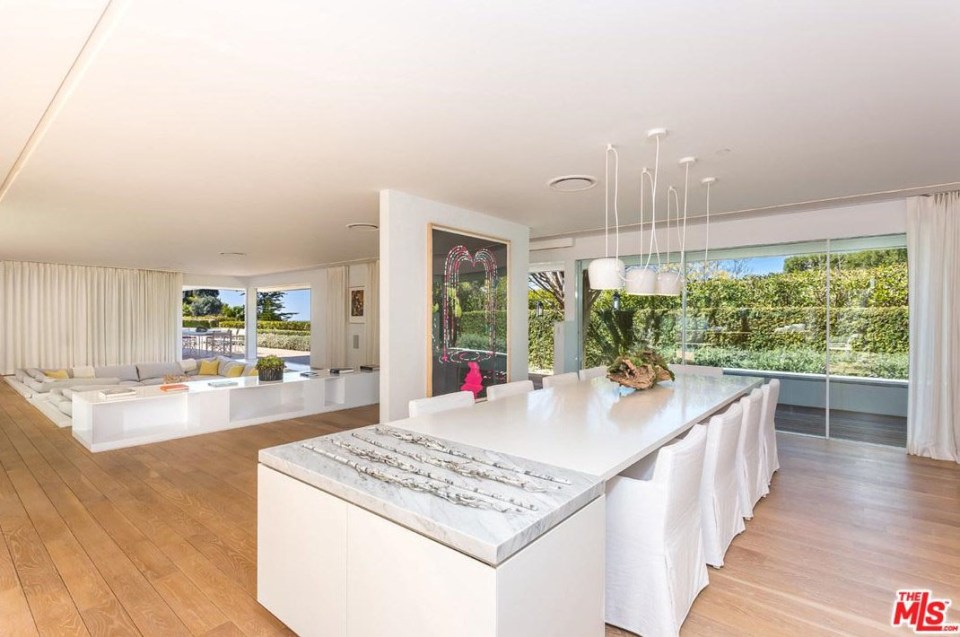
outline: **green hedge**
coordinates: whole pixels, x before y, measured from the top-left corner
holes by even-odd
[[[184,317],[182,320],[182,326],[185,328],[195,328],[200,327],[211,328],[219,326],[219,320],[216,318],[192,318]]]
[[[687,340],[690,352],[696,351],[702,364],[722,366],[822,373],[824,353],[827,349],[826,272],[817,270],[740,277],[716,277],[706,280],[690,280],[687,285]],[[906,377],[906,355],[909,345],[908,277],[905,263],[830,272],[830,331],[834,374],[841,361],[851,369],[851,375],[874,375],[887,378]],[[639,340],[650,345],[670,361],[678,357],[681,326],[681,300],[677,297],[642,297],[622,295],[622,310],[634,310],[633,330]],[[603,291],[594,304],[586,328],[585,356],[587,366],[609,362],[609,329],[600,318],[602,311],[611,309],[612,293]],[[531,329],[531,349],[538,347],[534,338],[543,339]]]
[[[530,311],[528,320],[529,340],[529,368],[539,370],[552,370],[554,365],[554,325],[558,322],[563,321],[563,312],[556,310],[545,310],[543,317],[537,317],[535,311]]]
[[[301,332],[310,332],[310,321],[257,321],[257,330],[277,330]],[[241,321],[225,319],[219,319],[219,326],[225,328],[245,328],[245,322]]]
[[[693,364],[737,369],[749,369],[820,374],[825,373],[826,354],[824,350],[814,350],[805,348],[761,351],[756,351],[708,346],[700,346],[693,351]],[[861,376],[894,379],[908,379],[909,358],[907,353],[886,354],[882,353],[830,352],[831,375]]]
[[[304,351],[310,351],[310,335],[285,335],[269,333],[257,334],[257,343],[258,347]]]

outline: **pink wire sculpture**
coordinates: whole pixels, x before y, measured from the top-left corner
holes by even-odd
[[[496,292],[498,281],[496,258],[490,250],[485,248],[478,250],[472,257],[465,246],[459,245],[449,251],[445,261],[443,285],[442,315],[441,319],[442,349],[440,359],[441,363],[459,363],[488,360],[494,356],[496,351],[496,319],[497,303]],[[465,350],[450,352],[454,347],[454,318],[452,305],[459,283],[460,269],[464,262],[474,266],[482,265],[485,273],[485,291],[486,323],[489,346],[487,351]]]

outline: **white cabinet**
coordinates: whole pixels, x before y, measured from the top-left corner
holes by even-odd
[[[255,377],[242,377],[232,380],[238,384],[228,387],[215,387],[204,381],[187,382],[188,392],[164,393],[159,386],[137,387],[133,396],[111,400],[102,399],[97,391],[75,393],[73,399],[73,436],[93,452],[133,446],[182,437],[373,404],[379,401],[379,372],[355,373],[341,376],[329,375],[308,378],[293,372],[285,375],[283,382],[263,383]]]
[[[604,498],[600,496],[500,564],[492,566],[261,464],[259,467],[258,601],[303,637],[451,637],[601,637],[604,633]]]

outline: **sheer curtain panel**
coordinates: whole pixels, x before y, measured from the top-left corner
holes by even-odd
[[[347,364],[347,320],[348,268],[341,266],[337,266],[326,269],[327,283],[325,310],[326,336],[326,367],[341,367]]]
[[[907,453],[938,459],[960,462],[960,341],[960,191],[908,199],[907,218],[910,331],[909,395]]]
[[[182,273],[8,261],[0,261],[0,371],[6,375],[25,367],[56,368],[89,365],[93,366],[142,362],[162,362],[176,360],[179,354],[178,331],[181,307]]]
[[[366,345],[365,358],[366,363],[379,364],[379,351],[380,347],[379,332],[379,260],[368,264],[367,288],[366,292],[365,327],[366,332],[364,341]]]

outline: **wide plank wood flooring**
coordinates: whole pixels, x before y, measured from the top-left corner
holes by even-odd
[[[208,635],[285,635],[291,633],[256,601],[256,456],[260,448],[377,422],[377,408],[364,408],[91,455],[5,384],[0,382],[0,635]],[[927,588],[960,606],[960,466],[911,457],[898,450],[780,434],[781,467],[770,496],[761,502],[746,532],[733,541],[724,569],[710,571],[710,586],[698,597],[683,629],[682,635],[869,635],[898,632],[888,627],[895,590],[907,587]],[[607,637],[628,635],[608,626]]]

